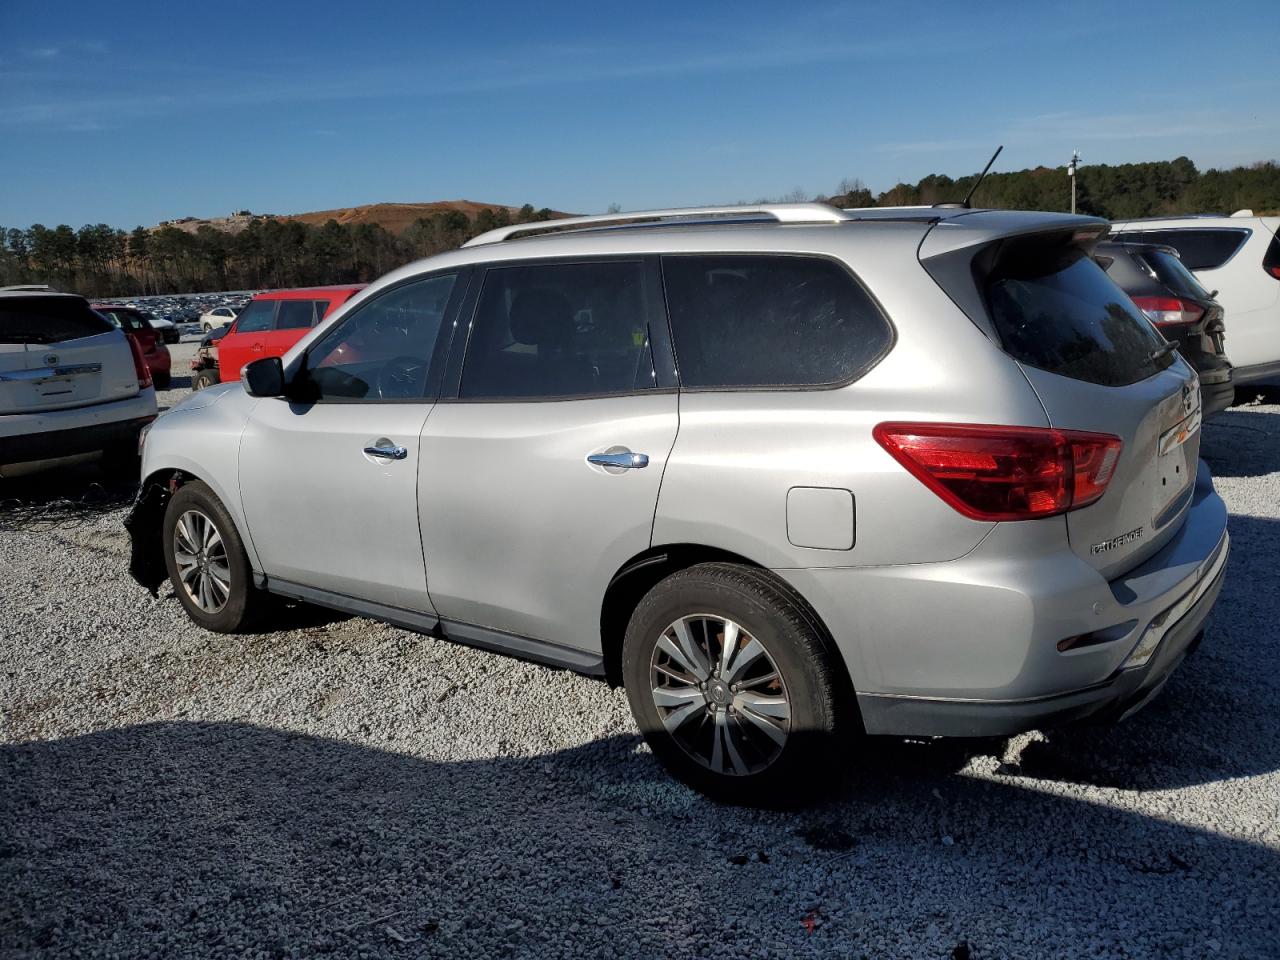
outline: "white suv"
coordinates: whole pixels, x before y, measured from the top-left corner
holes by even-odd
[[[58,293],[0,289],[0,466],[101,450],[124,464],[135,459],[140,428],[157,417],[157,404],[150,374],[138,344],[92,309],[83,297]]]
[[[1225,310],[1226,350],[1234,366],[1233,381],[1238,385],[1265,380],[1280,383],[1280,236],[1280,216],[1255,216],[1251,210],[1242,210],[1230,216],[1199,216],[1115,222],[1112,236],[1126,241],[1162,244],[1177,250],[1184,265],[1193,271],[1203,286],[1214,292]]]

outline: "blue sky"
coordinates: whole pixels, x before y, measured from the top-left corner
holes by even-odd
[[[1280,22],[1273,2],[1178,3],[730,3],[666,2],[514,3],[68,3],[0,1],[0,225],[105,222],[125,228],[173,217],[222,215],[234,208],[287,213],[372,202],[463,198],[589,212],[780,197],[793,191],[832,192],[843,177],[859,177],[876,191],[935,172],[959,175],[979,170],[997,143],[1006,144],[997,169],[1062,164],[1078,148],[1088,164],[1191,157],[1201,169],[1280,158]]]

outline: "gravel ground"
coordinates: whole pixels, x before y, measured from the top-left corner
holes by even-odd
[[[0,485],[0,956],[401,957],[1280,957],[1280,693],[1275,666],[1280,627],[1280,405],[1238,407],[1207,426],[1203,449],[1232,512],[1234,555],[1209,638],[1148,709],[1116,729],[1030,735],[1008,743],[882,743],[833,776],[842,784],[834,800],[798,812],[764,812],[714,805],[668,778],[640,742],[621,694],[600,683],[301,606],[282,613],[270,632],[226,638],[194,628],[170,593],[154,600],[125,577],[124,491],[102,481],[93,464]]]

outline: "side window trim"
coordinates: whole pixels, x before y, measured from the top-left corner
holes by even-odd
[[[425,272],[405,279],[378,291],[351,311],[329,330],[314,338],[303,353],[296,369],[298,375],[304,375],[309,367],[311,354],[328,336],[341,330],[368,307],[384,297],[415,283],[452,275],[456,278],[443,314],[429,362],[427,382],[423,397],[386,399],[361,397],[334,397],[309,399],[307,403],[320,404],[433,404],[440,399],[440,388],[444,373],[443,366],[449,352],[460,307],[469,298],[473,270],[468,264]]]
[[[655,254],[616,254],[512,259],[473,264],[474,272],[468,293],[455,319],[455,331],[438,399],[442,403],[547,403],[646,395],[677,390],[674,359],[662,290],[659,257]],[[481,293],[488,271],[502,268],[571,265],[611,262],[642,263],[650,353],[656,376],[655,388],[567,396],[474,398],[461,397],[461,381],[465,358],[474,326]]]
[[[791,258],[826,261],[835,265],[844,272],[875,309],[883,325],[886,336],[882,348],[870,359],[845,380],[831,383],[728,386],[689,386],[680,378],[678,390],[682,393],[717,393],[750,392],[754,393],[827,391],[843,389],[863,378],[882,362],[896,345],[898,335],[895,325],[880,300],[846,261],[830,254],[788,251],[748,250],[719,250],[661,254],[660,261],[685,257],[748,257]],[[674,353],[674,332],[671,328],[671,312],[667,306],[665,272],[662,279],[664,297],[662,301],[671,339],[673,362],[678,375],[678,359]]]

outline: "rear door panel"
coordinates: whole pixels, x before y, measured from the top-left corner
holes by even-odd
[[[138,382],[130,348],[124,334],[115,330],[98,335],[46,345],[0,343],[0,414],[62,409],[132,397],[138,393]]]

